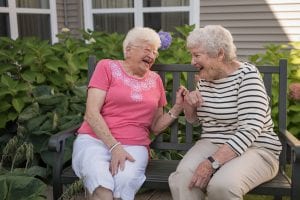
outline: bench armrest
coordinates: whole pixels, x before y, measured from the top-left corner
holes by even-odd
[[[48,147],[49,151],[54,152],[61,152],[64,144],[67,138],[68,138],[72,136],[76,133],[79,128],[81,124],[79,124],[75,126],[68,129],[55,134],[51,136],[48,143]]]
[[[291,157],[290,162],[291,160],[291,178],[292,184],[291,195],[291,199],[300,199],[300,189],[299,191],[300,185],[300,141],[293,135],[288,131],[286,130],[281,134],[284,138],[286,143],[290,148],[291,152],[290,153]]]
[[[291,151],[292,149],[294,156],[293,154],[292,162],[295,163],[300,163],[300,140],[299,140],[293,135],[288,131],[286,130],[284,134],[282,134],[284,137],[287,143],[291,148]]]

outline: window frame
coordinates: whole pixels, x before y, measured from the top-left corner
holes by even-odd
[[[8,5],[7,7],[0,7],[0,13],[4,13],[9,15],[10,36],[7,36],[15,40],[19,37],[18,24],[17,15],[20,14],[49,14],[50,16],[51,37],[51,42],[54,43],[58,42],[58,38],[56,36],[58,32],[56,5],[56,0],[49,0],[49,9],[35,8],[18,8],[16,5],[16,0],[9,0],[7,1]]]
[[[95,14],[101,14],[124,13],[133,13],[134,15],[134,25],[135,27],[140,26],[144,27],[144,13],[155,13],[178,12],[188,12],[189,14],[189,25],[193,25],[194,23],[197,28],[198,28],[200,24],[200,0],[189,0],[191,5],[187,6],[182,6],[160,7],[143,7],[143,0],[134,0],[134,7],[132,8],[108,8],[98,9],[100,8],[94,9],[92,7],[92,0],[84,0],[83,2],[84,18],[84,29],[86,30],[88,29],[94,31],[94,28],[93,23],[94,25],[93,16]]]

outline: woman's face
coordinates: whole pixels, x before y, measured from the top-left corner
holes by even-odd
[[[127,55],[126,56],[126,60],[128,61],[138,68],[137,70],[144,71],[145,71],[149,70],[154,63],[156,59],[158,56],[158,49],[154,47],[155,46],[148,43],[142,43],[144,44],[139,44],[129,45],[126,50]]]
[[[191,48],[189,50],[192,56],[191,64],[196,67],[199,71],[199,78],[207,80],[216,80],[221,78],[224,77],[224,70],[221,64],[221,61],[219,61],[223,59],[219,56],[212,57],[208,55],[204,49],[200,48]]]

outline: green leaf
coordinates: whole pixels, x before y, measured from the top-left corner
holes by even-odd
[[[7,117],[10,122],[11,119],[11,121],[15,120],[18,116],[18,113],[16,112],[9,112],[8,117]]]
[[[39,166],[34,166],[30,167],[29,169],[27,169],[26,173],[31,176],[33,176],[46,177],[47,175],[47,169],[43,167]]]
[[[5,128],[6,124],[9,120],[8,121],[7,115],[1,114],[0,115],[0,128]]]
[[[33,96],[36,97],[42,96],[45,95],[51,95],[53,92],[53,88],[52,86],[44,85],[40,85],[36,87],[35,87],[32,92]]]
[[[0,88],[0,97],[4,96],[8,94],[12,94],[11,93],[7,88]]]
[[[32,82],[36,81],[35,80],[36,75],[35,77],[35,75],[36,73],[30,70],[28,70],[24,72],[21,74],[21,76],[25,81]]]
[[[38,116],[27,121],[26,127],[28,128],[28,132],[29,130],[30,132],[36,129],[38,130],[40,129],[38,129],[41,124],[47,119],[47,116],[45,115],[40,115],[42,116]]]
[[[6,181],[6,180],[1,181],[0,179],[0,192],[1,190],[0,200],[4,200],[8,199],[6,198],[8,193],[8,185]]]
[[[7,110],[11,107],[11,104],[10,104],[5,101],[3,101],[2,103],[1,101],[0,108],[0,112],[3,112]]]
[[[36,60],[36,57],[32,55],[26,54],[25,54],[23,62],[24,65],[28,65],[29,66],[33,64]]]
[[[289,107],[289,110],[293,111],[298,112],[300,111],[300,105],[293,105]]]
[[[35,134],[30,134],[29,137],[29,141],[33,144],[34,148],[34,151],[38,153],[42,153],[41,152],[46,150],[48,149],[48,145],[49,137],[50,137],[49,133],[47,134],[37,134],[33,133]],[[44,133],[46,132],[45,130]]]
[[[60,63],[58,62],[52,62],[54,61],[47,63],[45,64],[46,68],[50,70],[58,73],[59,72],[58,68],[60,67]]]
[[[74,92],[75,96],[80,97],[85,99],[86,98],[87,90],[87,86],[83,85],[85,86],[76,86],[71,90]]]
[[[1,64],[0,70],[0,74],[2,74],[2,73],[10,71],[15,69],[17,68],[13,65],[9,64],[3,64],[2,66]]]
[[[36,79],[37,83],[43,83],[46,79],[46,78],[43,74],[39,73],[36,74]]]
[[[20,113],[24,107],[24,101],[20,98],[16,98],[12,100],[12,104],[15,109],[18,113]]]
[[[22,122],[26,121],[37,116],[39,113],[39,105],[38,103],[34,103],[30,105],[23,110],[20,114],[18,118],[19,121]]]
[[[40,180],[36,178],[24,175],[5,174],[0,176],[0,185],[2,185],[5,190],[6,187],[6,198],[4,199],[11,200],[33,200],[42,197],[44,193],[47,185]],[[0,195],[3,196],[5,195]]]
[[[91,50],[89,48],[81,47],[80,47],[76,49],[74,53],[77,54],[86,53],[84,52],[88,52]]]
[[[78,80],[78,76],[76,75],[72,75],[74,76],[67,74],[65,76],[65,80],[68,82],[73,84]]]
[[[37,97],[36,100],[39,104],[46,105],[53,105],[58,104],[63,101],[67,97],[61,94],[56,94],[58,95],[45,95]]]
[[[14,80],[10,77],[6,75],[2,75],[4,76],[1,76],[1,82],[5,85],[10,88],[15,88],[16,84],[17,86],[18,81]]]

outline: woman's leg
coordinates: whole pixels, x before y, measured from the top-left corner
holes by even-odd
[[[72,166],[77,176],[83,179],[84,185],[92,196],[96,198],[100,194],[99,189],[104,191],[108,190],[107,192],[103,192],[107,195],[109,195],[109,192],[112,200],[112,192],[114,188],[114,180],[109,170],[111,155],[106,146],[101,141],[91,137],[87,135],[79,135],[76,139],[74,143],[72,159]]]
[[[269,152],[263,149],[255,148],[249,148],[244,154],[240,156],[233,159],[222,166],[213,176],[208,185],[207,190],[207,195],[209,200],[241,200],[246,193],[260,184],[269,180],[273,178],[277,174],[278,170],[278,160]]]
[[[103,187],[99,187],[95,189],[92,196],[91,200],[113,200],[113,196],[112,191]]]
[[[115,186],[113,193],[114,198],[120,198],[123,200],[134,200],[135,195],[145,180],[145,170],[147,166],[148,162],[148,150],[146,147],[142,146],[133,146],[123,145],[124,149],[136,160],[134,162],[126,161],[124,170],[122,171],[119,170],[117,174],[114,176]]]
[[[172,173],[169,178],[169,185],[171,190],[172,196],[174,200],[204,200],[204,193],[198,188],[189,189],[189,185],[194,172],[200,163],[215,152],[218,148],[218,146],[206,140],[200,140],[185,154],[183,158],[180,162],[175,172]]]

